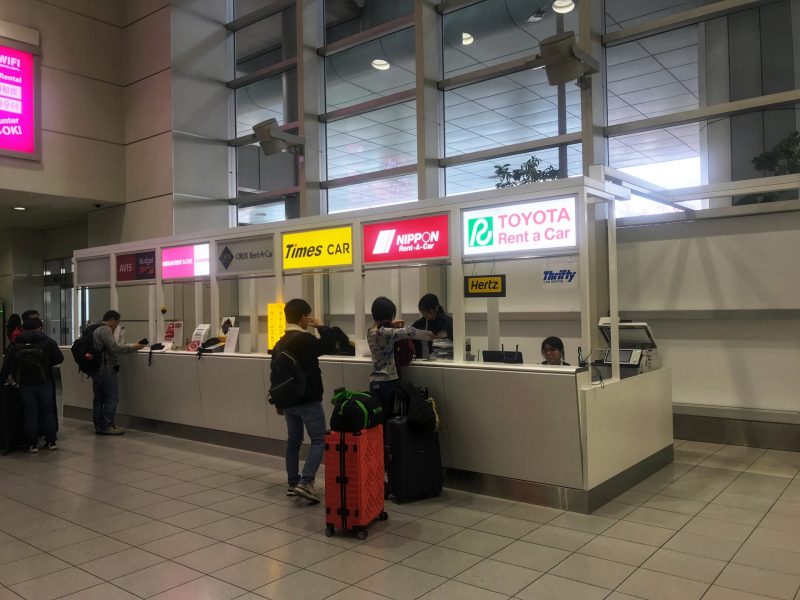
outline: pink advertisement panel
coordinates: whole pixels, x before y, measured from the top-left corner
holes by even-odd
[[[15,152],[26,154],[33,154],[37,152],[36,143],[35,71],[33,54],[5,46],[0,45],[0,151]]]
[[[190,278],[209,275],[210,262],[209,257],[209,244],[198,244],[194,245],[168,248],[162,249],[162,279]]]

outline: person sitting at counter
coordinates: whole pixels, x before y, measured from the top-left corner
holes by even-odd
[[[372,302],[371,311],[374,321],[367,333],[367,339],[373,362],[373,370],[370,376],[369,392],[372,396],[381,400],[385,420],[391,417],[394,392],[400,381],[400,376],[395,358],[395,346],[398,341],[410,339],[425,340],[433,340],[433,334],[429,331],[419,330],[413,327],[406,327],[404,321],[395,320],[397,310],[395,304],[387,297],[378,297]]]
[[[438,297],[434,294],[428,293],[419,300],[418,307],[421,317],[411,325],[416,329],[431,331],[437,339],[450,341],[448,348],[442,348],[440,354],[445,358],[452,358],[453,322],[452,317],[446,314],[445,310],[440,304]],[[416,357],[421,358],[425,356],[423,345],[421,341],[414,341]],[[428,341],[428,355],[434,352],[434,341]]]
[[[545,359],[541,364],[545,365],[562,366],[570,366],[563,358],[565,352],[563,342],[560,338],[553,336],[544,339],[541,346],[541,352],[544,359]]]

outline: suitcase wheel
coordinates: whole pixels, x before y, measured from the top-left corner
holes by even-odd
[[[334,526],[330,525],[327,525],[325,531],[325,535],[326,537],[330,537],[334,536],[335,530]]]
[[[356,538],[360,540],[364,540],[368,537],[368,533],[366,529],[360,529],[355,532]]]
[[[388,514],[384,511],[382,511],[379,515],[379,520],[384,521],[388,519]]]

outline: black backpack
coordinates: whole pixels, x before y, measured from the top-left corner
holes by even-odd
[[[82,335],[74,341],[71,347],[71,352],[80,372],[91,375],[98,371],[102,365],[103,351],[95,349],[93,335],[95,330],[105,324],[103,323],[98,323],[86,327]]]
[[[394,410],[397,414],[406,416],[409,429],[418,433],[425,433],[438,432],[440,428],[440,420],[435,401],[429,395],[427,388],[414,386],[407,382],[401,382],[395,390],[395,402],[398,407]]]
[[[29,385],[47,383],[49,380],[48,374],[50,370],[50,365],[43,346],[39,343],[24,343],[16,342],[16,352],[13,364],[13,378],[16,383],[20,385]]]
[[[302,369],[296,356],[289,347],[297,335],[303,335],[299,332],[286,339],[283,344],[278,344],[271,359],[270,370],[270,386],[268,394],[268,401],[279,409],[282,409],[301,404],[305,395],[307,387],[307,378],[305,373]]]

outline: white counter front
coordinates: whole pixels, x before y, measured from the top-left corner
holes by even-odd
[[[672,459],[671,375],[668,368],[600,386],[592,384],[586,368],[439,362],[415,362],[404,370],[404,378],[428,389],[437,402],[442,422],[440,437],[443,464],[447,469],[447,484],[582,511],[590,511]],[[253,354],[206,354],[200,359],[193,353],[152,353],[152,364],[148,365],[148,351],[121,356],[119,415],[133,418],[135,426],[157,423],[161,431],[182,435],[223,433],[227,435],[200,438],[237,445],[236,436],[272,441],[263,449],[278,453],[286,436],[285,422],[266,401],[269,356]],[[367,390],[371,365],[368,358],[322,357],[320,361],[325,389],[324,408],[330,417],[332,391],[339,387],[357,390]],[[91,381],[81,377],[68,351],[61,370],[66,415],[89,417],[92,404]],[[184,427],[170,432],[168,425]]]

